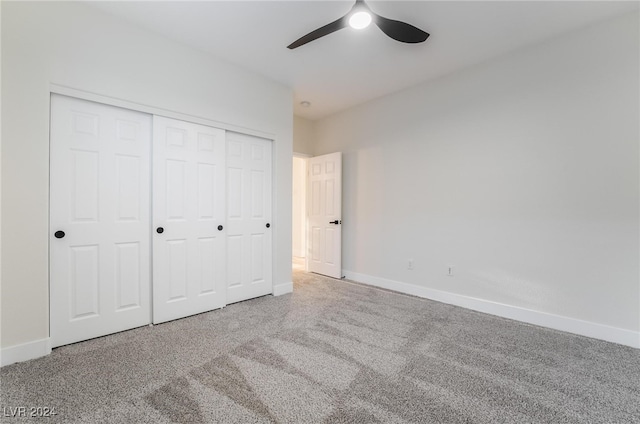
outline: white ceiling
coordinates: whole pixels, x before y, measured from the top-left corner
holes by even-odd
[[[430,37],[425,43],[412,45],[399,43],[389,38],[373,25],[364,30],[344,29],[294,50],[285,47],[303,35],[342,16],[349,11],[354,1],[209,1],[201,2],[179,1],[161,2],[157,1],[125,2],[112,1],[89,3],[94,6],[149,30],[209,53],[218,58],[242,66],[293,88],[295,115],[313,119],[318,119],[347,108],[446,74],[601,20],[638,9],[638,2],[583,1],[369,1],[370,8],[384,17],[408,22],[430,33]],[[304,100],[311,102],[311,107],[303,108],[298,104]]]

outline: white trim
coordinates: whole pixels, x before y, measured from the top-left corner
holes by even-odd
[[[287,282],[289,283],[285,283],[274,285],[273,288],[273,296],[278,296],[290,293],[294,292],[293,291],[293,282]]]
[[[553,329],[620,344],[640,349],[640,331],[635,331],[548,313],[490,301],[415,285],[344,270],[343,272],[346,278],[353,281],[398,292],[457,306],[485,313]]]
[[[138,103],[118,98],[90,92],[54,83],[50,83],[50,92],[56,94],[67,96],[136,111],[198,124],[268,139],[274,141],[276,140],[275,134],[265,132],[209,119],[204,117],[190,115],[175,111]]]
[[[1,349],[0,354],[0,366],[4,366],[19,362],[27,361],[33,359],[49,355],[51,352],[51,338],[46,338],[44,339],[38,340],[19,345],[9,347]]]

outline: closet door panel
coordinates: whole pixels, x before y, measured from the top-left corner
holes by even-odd
[[[51,95],[50,172],[50,326],[53,347],[101,336],[150,323],[149,201],[151,126],[151,115],[59,95]]]
[[[228,189],[227,193],[228,203],[227,222],[228,226],[227,239],[228,254],[227,261],[228,276],[227,285],[227,304],[272,293],[271,265],[272,257],[271,213],[272,207],[272,173],[271,152],[272,144],[270,140],[232,132],[227,132],[227,167]]]
[[[153,245],[153,323],[159,323],[219,308],[226,304],[225,268],[226,255],[225,248],[225,170],[224,165],[226,153],[225,131],[191,123],[155,116],[154,120],[153,189],[153,218],[154,222]]]

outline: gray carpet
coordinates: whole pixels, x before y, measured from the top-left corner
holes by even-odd
[[[295,293],[275,298],[270,296],[232,305],[220,310],[152,327],[145,327],[56,349],[50,356],[1,368],[1,422],[25,421],[7,416],[15,407],[54,407],[57,415],[37,422],[120,423],[433,423],[640,423],[640,351],[627,347],[545,329],[437,303],[295,271]]]

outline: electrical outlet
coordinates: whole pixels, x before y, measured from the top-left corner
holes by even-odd
[[[409,270],[413,270],[414,268],[414,260],[412,259],[408,259],[407,269]]]
[[[451,278],[454,274],[453,273],[453,268],[454,267],[450,266],[448,268],[447,276],[451,276]]]

